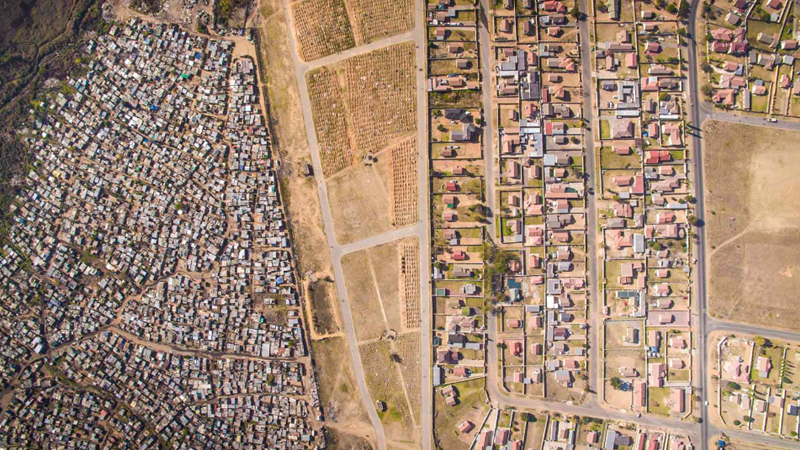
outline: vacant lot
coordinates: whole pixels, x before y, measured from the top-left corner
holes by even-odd
[[[374,166],[359,165],[331,179],[327,183],[328,193],[337,243],[343,244],[349,243],[390,230],[391,222],[389,194],[381,177]]]
[[[386,327],[383,317],[382,307],[375,282],[371,272],[371,268],[365,250],[343,256],[342,262],[345,279],[345,285],[352,312],[356,335],[359,341],[377,338],[385,331]]]
[[[367,343],[360,346],[361,357],[367,385],[373,401],[383,401],[386,405],[386,411],[378,413],[384,426],[384,430],[389,440],[413,444],[417,439],[415,431],[415,423],[411,416],[405,388],[401,379],[399,363],[393,361],[390,341],[380,340]]]
[[[343,338],[331,338],[320,341],[313,342],[314,357],[319,380],[321,401],[325,410],[326,418],[336,424],[348,424],[357,425],[356,429],[360,428],[372,430],[367,415],[357,391],[357,388],[351,368],[351,361],[346,342]]]
[[[367,43],[411,30],[414,23],[414,0],[347,0],[348,9],[352,12],[353,18],[355,39],[359,44]]]
[[[408,394],[412,413],[417,423],[421,423],[421,414],[420,409],[421,397],[419,357],[421,352],[420,347],[419,332],[411,332],[399,336],[395,342],[395,348],[400,358],[400,366]]]
[[[356,329],[356,335],[360,341],[379,337],[387,329],[401,331],[401,263],[405,248],[419,246],[415,238],[407,238],[345,255],[342,259],[346,287]]]
[[[354,47],[355,41],[345,5],[344,0],[305,0],[292,5],[292,12],[294,19],[295,35],[299,44],[299,52],[302,59],[306,61],[311,61]]]
[[[336,310],[335,284],[320,280],[313,284],[308,285],[310,299],[313,310],[313,325],[316,332],[320,334],[332,333],[339,330],[339,323]]]
[[[708,122],[704,128],[707,213],[706,217],[709,236],[710,278],[710,312],[716,317],[790,329],[800,329],[800,314],[794,304],[794,297],[800,286],[800,199],[796,194],[800,188],[800,179],[796,175],[800,167],[800,162],[795,153],[800,133],[739,125],[734,128],[715,122]],[[764,308],[763,299],[769,297],[769,308]]]

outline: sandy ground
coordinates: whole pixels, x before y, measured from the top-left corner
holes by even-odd
[[[734,128],[721,126],[715,122],[707,122],[704,126],[707,211],[706,215],[709,238],[710,276],[710,312],[715,317],[789,329],[800,329],[800,313],[794,305],[794,294],[800,287],[800,251],[800,198],[796,194],[800,188],[800,179],[796,175],[800,167],[800,163],[795,154],[800,133],[741,125]],[[765,296],[769,297],[770,308],[762,307]]]

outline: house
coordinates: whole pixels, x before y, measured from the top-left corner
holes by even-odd
[[[733,40],[734,36],[733,32],[731,30],[724,28],[719,28],[712,30],[711,34],[713,39],[717,41],[721,41],[730,42]]]
[[[666,363],[652,363],[648,365],[648,385],[652,387],[663,387],[665,378],[667,373],[667,367]]]
[[[634,133],[634,125],[632,121],[624,120],[619,120],[612,125],[611,136],[612,139],[621,139],[632,138]]]
[[[460,433],[469,433],[475,427],[473,423],[468,420],[466,420],[459,424],[457,428]]]
[[[676,388],[672,387],[670,393],[670,410],[674,413],[683,413],[685,410],[685,392],[683,388]]]
[[[785,40],[781,42],[781,48],[784,50],[792,51],[797,49],[798,47],[798,41],[794,39],[789,39],[791,40]]]
[[[773,366],[770,357],[758,356],[756,368],[758,370],[760,378],[768,378],[771,370]]]
[[[774,46],[776,42],[776,39],[770,35],[768,35],[762,32],[759,32],[757,36],[757,40],[758,42],[767,46],[770,47]]]
[[[660,43],[658,42],[650,41],[652,42],[647,42],[645,46],[645,53],[647,54],[654,55],[660,53],[662,49]]]

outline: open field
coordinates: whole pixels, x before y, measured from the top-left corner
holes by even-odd
[[[399,335],[395,342],[395,348],[400,358],[400,366],[408,394],[411,410],[417,423],[421,423],[421,395],[419,357],[420,359],[420,346],[419,333],[417,331]]]
[[[403,281],[401,272],[402,256],[412,253],[418,253],[418,244],[416,238],[407,238],[345,255],[342,259],[346,287],[351,304],[358,341],[378,338],[387,329],[401,331],[402,321],[401,288]]]
[[[313,317],[312,320],[314,328],[317,333],[324,334],[331,333],[339,331],[339,323],[336,311],[336,297],[334,284],[320,280],[316,283],[309,285],[309,296],[311,301]]]
[[[370,264],[365,250],[345,255],[342,259],[346,287],[353,314],[356,336],[359,341],[378,338],[385,331],[386,327],[383,317],[381,302],[379,302],[377,288],[371,272]]]
[[[409,139],[394,147],[388,153],[389,165],[388,172],[390,180],[389,185],[389,194],[391,205],[391,223],[395,226],[404,226],[418,222],[418,211],[417,150],[416,139]]]
[[[320,395],[322,404],[325,409],[326,418],[335,424],[351,424],[356,428],[371,429],[366,412],[359,396],[350,364],[350,359],[345,339],[336,337],[313,342],[314,355],[320,387]]]
[[[710,241],[710,312],[715,317],[789,329],[798,329],[800,316],[794,304],[794,296],[800,286],[800,277],[795,276],[800,264],[800,200],[795,194],[800,188],[800,179],[796,176],[800,163],[793,153],[800,133],[741,125],[734,129],[722,126],[715,122],[707,122],[704,126],[706,181],[708,208],[706,218]],[[770,308],[764,308],[763,300],[765,293],[769,297]]]
[[[411,30],[413,26],[414,1],[410,0],[393,1],[389,0],[347,0],[348,9],[352,12],[355,40],[360,44],[367,43]]]
[[[360,164],[327,181],[328,194],[337,242],[341,244],[350,243],[389,230],[391,226],[391,218],[389,194],[385,185],[385,181],[374,167],[363,164]]]
[[[311,61],[354,47],[355,41],[345,5],[344,0],[304,0],[292,5],[292,12],[296,29],[295,33],[299,46],[299,52],[302,59],[306,61]]]
[[[360,350],[367,386],[374,401],[384,401],[387,409],[378,413],[383,424],[387,439],[399,442],[413,443],[417,440],[409,405],[406,399],[404,386],[400,378],[399,363],[392,361],[392,353],[390,341],[379,340],[360,345]]]

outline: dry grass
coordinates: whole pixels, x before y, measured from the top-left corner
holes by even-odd
[[[404,142],[390,149],[389,188],[389,196],[392,203],[391,214],[392,225],[403,226],[415,223],[419,220],[418,210],[417,149],[415,138]]]
[[[795,277],[800,264],[800,199],[795,195],[800,188],[800,180],[796,175],[800,167],[800,162],[793,153],[800,133],[741,125],[730,127],[709,121],[704,128],[706,183],[708,210],[706,217],[710,243],[710,308],[712,315],[726,319],[797,330],[800,314],[795,306],[795,294],[800,288],[800,277]],[[764,308],[763,296],[769,296],[770,308]]]
[[[308,90],[323,169],[325,175],[330,176],[351,165],[354,160],[354,154],[348,133],[345,105],[342,99],[342,90],[335,72],[323,67],[307,74]]]
[[[408,329],[418,328],[420,324],[419,293],[419,243],[415,242],[401,244],[400,248],[401,266],[401,321],[403,328]]]
[[[414,426],[410,413],[410,408],[406,399],[403,386],[400,380],[397,364],[391,360],[391,350],[389,341],[378,340],[360,345],[360,352],[367,386],[374,402],[380,400],[386,403],[387,410],[379,413],[387,438],[396,441],[408,441],[413,435]]]
[[[321,400],[328,420],[334,423],[363,423],[364,428],[369,426],[368,418],[362,402],[358,394],[356,385],[350,365],[350,358],[346,343],[343,338],[332,338],[321,341],[317,341],[312,344],[314,351],[314,356],[319,379]]]
[[[401,0],[397,1],[387,0],[348,0],[349,9],[352,13],[354,22],[354,33],[356,41],[360,43],[367,43],[411,30],[414,24],[414,2],[410,0]]]
[[[386,327],[378,298],[378,294],[365,251],[360,251],[343,256],[342,262],[345,279],[345,285],[352,312],[356,335],[359,341],[377,338],[385,331]]]
[[[420,407],[421,401],[420,374],[419,358],[420,354],[420,344],[418,331],[400,335],[395,342],[395,347],[401,358],[400,364],[409,398],[412,413],[413,413],[417,423],[421,423],[421,411]]]
[[[360,164],[327,181],[328,193],[337,242],[343,244],[352,242],[387,231],[391,228],[389,196],[381,176],[374,168]]]
[[[299,46],[300,55],[303,60],[310,61],[317,59],[354,47],[355,41],[345,6],[344,0],[304,0],[291,6],[295,25],[295,32]]]
[[[357,148],[360,154],[368,152],[377,152],[386,147],[395,139],[416,130],[416,79],[414,57],[415,46],[413,42],[406,42],[377,50],[350,58],[339,64],[343,67],[343,74],[349,122],[353,128]]]

